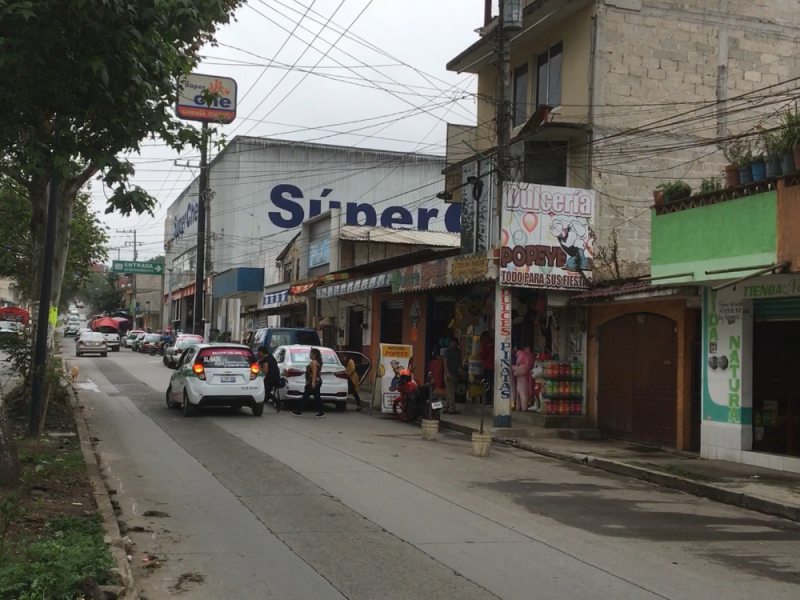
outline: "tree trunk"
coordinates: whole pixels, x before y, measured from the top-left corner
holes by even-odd
[[[9,423],[4,395],[0,392],[0,488],[12,488],[17,486],[20,482],[21,472],[16,443]]]

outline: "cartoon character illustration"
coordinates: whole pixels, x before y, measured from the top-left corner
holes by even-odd
[[[535,364],[531,372],[532,388],[533,391],[531,396],[533,402],[527,411],[538,412],[541,408],[541,402],[544,390],[545,383],[544,374],[544,362],[551,359],[551,354],[545,350],[534,355]]]
[[[590,233],[585,225],[576,220],[568,221],[557,217],[551,224],[550,232],[558,241],[567,256],[565,270],[572,272],[586,271],[590,270],[590,264],[587,256],[590,252]]]
[[[512,367],[512,373],[516,380],[514,398],[515,410],[526,411],[528,408],[531,372],[534,366],[534,355],[527,346],[524,350],[518,350],[516,353],[516,363]]]
[[[393,359],[390,363],[393,371],[393,377],[390,385],[389,390],[395,392],[399,383],[399,379],[400,373],[403,368],[399,361]]]

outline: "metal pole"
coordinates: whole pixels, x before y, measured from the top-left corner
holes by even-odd
[[[484,427],[485,405],[486,397],[489,391],[490,385],[489,380],[483,380],[482,385],[484,392],[481,398],[480,411],[480,422],[479,431],[480,435],[484,435]]]
[[[201,132],[199,194],[197,224],[196,269],[193,324],[194,333],[200,335],[204,333],[204,294],[205,262],[206,209],[208,170],[207,160],[208,148],[208,124],[203,122]]]
[[[50,300],[52,289],[52,277],[55,247],[55,241],[57,226],[58,186],[57,171],[54,164],[53,173],[49,184],[47,216],[46,220],[41,282],[36,337],[32,369],[31,399],[29,406],[28,435],[38,435],[43,404],[44,383],[49,327]],[[53,155],[55,156],[57,144],[60,138],[60,128],[58,117],[55,117]]]

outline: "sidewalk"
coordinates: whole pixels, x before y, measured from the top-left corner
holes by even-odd
[[[727,504],[737,506],[800,522],[800,474],[761,468],[732,462],[702,459],[693,454],[611,440],[595,439],[583,439],[595,435],[586,430],[569,430],[547,429],[518,423],[511,429],[493,428],[491,407],[486,407],[485,431],[492,434],[494,441],[560,460],[567,461],[646,481]],[[478,408],[467,404],[462,415],[441,415],[440,427],[468,434],[479,430]]]

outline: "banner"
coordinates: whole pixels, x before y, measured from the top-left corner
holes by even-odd
[[[495,350],[494,405],[494,426],[499,427],[511,427],[511,355],[512,293],[511,289],[496,284],[495,289]]]
[[[485,252],[446,258],[410,266],[393,271],[391,277],[392,293],[399,293],[441,288],[453,285],[481,282],[493,278],[490,272],[488,256]]]
[[[378,374],[381,379],[381,407],[383,413],[393,413],[392,407],[394,399],[399,395],[397,388],[399,373],[401,370],[409,368],[409,364],[412,356],[412,347],[409,345],[387,344],[380,343],[380,357],[379,361]]]
[[[500,281],[503,286],[557,289],[586,289],[592,278],[593,262],[593,222],[595,211],[595,192],[591,190],[530,184],[508,183],[505,187],[503,201],[500,260]]]

